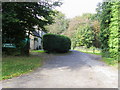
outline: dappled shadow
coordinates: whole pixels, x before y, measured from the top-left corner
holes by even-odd
[[[102,62],[97,60],[100,60],[101,58],[101,56],[97,55],[95,55],[89,54],[74,50],[69,51],[71,52],[60,54],[55,54],[51,53],[51,54],[44,53],[40,54],[42,53],[37,54],[44,59],[44,66],[43,64],[42,68],[51,69],[57,68],[61,68],[65,67],[63,68],[68,68],[72,70],[76,69],[74,70],[76,70],[83,66],[87,67],[91,67],[97,65],[102,66],[106,65]]]
[[[65,87],[76,87],[80,88],[87,87],[107,87],[111,86],[112,87],[117,87],[117,83],[115,83],[117,80],[117,78],[116,78],[118,74],[116,73],[117,71],[114,72],[108,68],[101,67],[104,66],[104,63],[100,61],[97,60],[101,58],[100,57],[96,55],[86,54],[88,53],[83,53],[78,51],[72,50],[71,52],[62,54],[56,54],[38,53],[34,53],[34,55],[36,55],[43,59],[44,59],[44,63],[42,67],[40,67],[32,72],[29,73],[25,75],[22,75],[16,78],[12,78],[11,80],[5,80],[2,82],[4,87],[22,87],[26,88],[30,87],[41,88]],[[110,83],[108,82],[111,81]],[[11,83],[6,83],[9,82]],[[110,72],[108,71],[110,70]]]

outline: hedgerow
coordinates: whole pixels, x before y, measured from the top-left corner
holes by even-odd
[[[70,51],[68,50],[71,49],[71,41],[68,37],[61,35],[52,34],[48,33],[50,34],[45,34],[43,37],[43,49],[47,52],[58,52],[62,53]]]

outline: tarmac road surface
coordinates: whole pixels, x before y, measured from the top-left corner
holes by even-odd
[[[41,67],[40,67],[34,71],[27,74],[21,75],[22,76],[11,78],[13,79],[4,80],[1,82],[0,83],[2,83],[2,87],[5,88],[118,88],[118,71],[117,69],[106,65],[104,62],[100,61],[101,57],[97,55],[93,55],[84,53],[78,51],[72,50],[71,52],[64,54],[48,54],[44,53],[39,55],[39,53],[37,53],[40,58],[41,56],[44,60],[45,59],[44,65]]]

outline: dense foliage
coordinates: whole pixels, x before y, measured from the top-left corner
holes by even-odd
[[[48,33],[60,34],[64,32],[68,27],[68,22],[70,22],[66,19],[64,14],[59,11],[56,11],[56,15],[52,17],[54,18],[54,23],[50,25],[48,25],[47,24],[46,29]]]
[[[77,43],[73,45],[76,45],[77,47],[80,46],[87,46],[85,47],[90,48],[93,44],[93,42],[92,42],[94,38],[92,29],[89,25],[85,25],[83,26],[79,26],[77,29],[77,31],[75,37],[76,38],[75,43]]]
[[[111,18],[110,14],[111,10],[111,3],[107,2],[103,2],[103,4],[100,4],[98,9],[99,13],[98,12],[100,24],[100,35],[101,47],[103,54],[103,56],[109,56],[109,52],[107,51],[109,51],[109,47],[108,42],[110,32],[109,31],[110,18]]]
[[[38,29],[46,31],[45,30],[44,26],[53,23],[53,17],[51,17],[55,15],[54,9],[53,9],[54,7],[59,5],[59,2],[51,2],[47,0],[40,0],[40,2],[3,2],[2,5],[2,38],[3,43],[13,43],[18,47],[16,48],[21,48],[22,55],[23,54],[29,54],[29,36],[31,33],[31,32],[35,30],[34,27],[34,26],[38,26]],[[28,38],[27,43],[24,47],[23,45],[23,41],[21,41],[26,39],[24,38]]]
[[[29,40],[29,36],[31,31],[35,31],[33,26],[38,26],[38,28],[42,30],[47,31],[50,33],[54,33],[54,34],[46,34],[43,38],[43,45],[45,50],[48,51],[53,51],[64,52],[69,50],[71,45],[73,47],[72,48],[84,46],[88,48],[92,47],[101,48],[102,52],[102,56],[109,57],[117,59],[117,58],[119,54],[118,50],[120,49],[118,45],[119,45],[119,24],[120,20],[119,16],[120,6],[120,1],[116,0],[111,1],[113,2],[108,2],[104,1],[104,2],[98,4],[97,13],[98,14],[94,14],[86,13],[81,16],[78,16],[74,18],[68,20],[66,19],[64,14],[60,12],[56,11],[54,11],[53,7],[58,6],[60,2],[52,2],[52,3],[47,0],[41,0],[39,3],[35,2],[30,3],[26,3],[20,2],[22,3],[14,2],[15,3],[4,2],[2,6],[2,10],[3,16],[2,20],[3,24],[2,23],[3,32],[2,37],[3,35],[3,43],[14,43],[18,46],[16,47],[24,46],[24,43],[21,41],[28,37],[28,41]],[[21,47],[21,50],[25,52],[25,51],[26,47],[29,52],[29,44],[25,47]],[[68,36],[71,40],[71,44],[70,41],[67,37],[57,35],[53,35],[56,34],[60,34]]]
[[[119,53],[119,49],[118,51],[119,47],[119,40],[118,42],[120,35],[119,36],[119,31],[120,27],[119,29],[120,22],[119,24],[120,20],[119,16],[120,12],[119,14],[120,8],[120,1],[118,2],[116,2],[112,3],[111,12],[112,13],[110,13],[112,17],[111,18],[110,20],[111,22],[109,26],[109,28],[110,34],[108,43],[109,47],[110,56],[114,58],[118,59]]]
[[[60,52],[61,53],[68,52],[71,47],[71,42],[69,38],[65,36],[61,35],[53,34],[45,34],[43,37],[43,49],[48,52]]]
[[[100,26],[99,28],[99,23],[97,19],[96,18],[96,14],[93,14],[88,13],[84,14],[81,16],[76,17],[70,20],[68,29],[62,34],[69,36],[71,38],[72,42],[72,48],[74,49],[76,47],[84,46],[88,48],[91,47],[95,47],[99,48],[100,47],[99,36],[99,30]]]
[[[101,47],[103,56],[107,57],[111,57],[117,59],[118,57],[118,48],[119,40],[118,42],[119,34],[119,20],[120,22],[119,17],[120,5],[120,1],[114,1],[112,2],[104,2],[100,4],[99,5],[98,9],[97,10],[100,23],[100,33]]]

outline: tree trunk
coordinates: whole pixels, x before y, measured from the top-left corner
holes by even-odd
[[[21,55],[24,56],[29,56],[30,43],[29,38],[30,34],[30,30],[28,33],[27,40],[27,42],[25,46],[22,48],[21,49]]]

